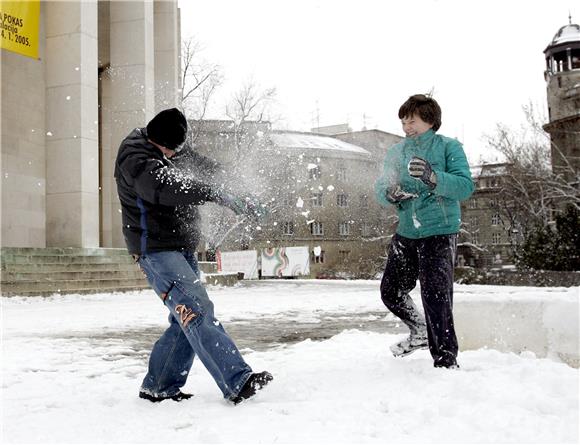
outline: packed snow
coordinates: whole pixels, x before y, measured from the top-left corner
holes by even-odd
[[[355,329],[347,322],[356,314],[364,314],[362,320],[373,320],[373,326],[396,322],[379,300],[378,281],[271,280],[228,288],[208,288],[216,307],[216,314],[226,328],[245,325],[258,336],[258,327],[276,333],[283,325],[320,324],[331,313],[340,324],[341,313],[348,328],[322,341],[306,340],[251,349],[245,346],[241,352],[255,371],[270,370],[275,380],[254,398],[235,406],[225,401],[204,367],[196,360],[184,391],[196,394],[191,400],[153,404],[136,397],[152,344],[167,323],[165,309],[152,291],[118,294],[55,296],[47,298],[2,298],[2,443],[445,443],[577,443],[579,439],[579,370],[557,360],[537,358],[532,352],[515,353],[486,349],[462,351],[459,356],[460,370],[434,369],[428,351],[421,351],[404,358],[393,358],[388,345],[404,337],[402,328],[391,332],[371,328],[364,321]],[[492,297],[497,300],[510,299],[577,298],[579,288],[514,288],[456,285],[456,301]]]

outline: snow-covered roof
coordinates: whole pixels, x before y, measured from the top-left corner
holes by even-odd
[[[476,179],[482,177],[492,177],[499,176],[507,174],[508,168],[510,164],[506,163],[502,163],[498,164],[487,164],[471,166],[470,167],[471,174],[473,179]]]
[[[364,155],[370,155],[370,152],[361,147],[332,137],[310,133],[281,131],[271,132],[270,138],[276,146],[285,148],[308,149],[329,150],[356,153]]]
[[[470,166],[471,177],[474,179],[479,177],[481,173],[482,167],[481,165],[478,165],[474,166]]]
[[[481,176],[492,176],[505,175],[507,172],[507,164],[500,164],[498,165],[483,165],[482,168],[481,172]]]

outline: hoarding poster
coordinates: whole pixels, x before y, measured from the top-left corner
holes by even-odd
[[[309,251],[308,246],[298,246],[296,247],[283,247],[262,249],[261,259],[262,267],[262,276],[267,277],[289,277],[306,276],[310,274],[309,261]]]
[[[258,279],[258,256],[256,250],[244,250],[246,251],[217,252],[218,271],[225,273],[244,273],[244,279]]]

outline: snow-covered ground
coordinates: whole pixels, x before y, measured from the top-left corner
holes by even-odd
[[[145,371],[152,338],[143,339],[145,331],[157,332],[167,323],[165,310],[151,290],[139,293],[2,299],[2,349],[1,444],[10,443],[494,443],[577,443],[579,439],[579,370],[554,360],[537,358],[532,352],[508,353],[486,348],[460,352],[460,371],[435,369],[426,350],[398,360],[392,357],[387,346],[404,335],[349,329],[323,341],[306,340],[298,343],[242,352],[255,370],[270,370],[276,379],[260,395],[235,407],[225,401],[199,361],[195,362],[185,390],[195,393],[195,398],[179,403],[168,401],[156,405],[135,397]],[[317,323],[327,314],[385,313],[385,324],[389,318],[378,296],[378,282],[335,282],[314,280],[265,282],[209,290],[218,317],[225,325],[239,323],[258,326],[267,318],[272,330],[277,329],[276,322]],[[511,288],[484,286],[456,286],[456,303],[463,298],[471,300],[491,295],[498,300],[577,298],[579,289]]]

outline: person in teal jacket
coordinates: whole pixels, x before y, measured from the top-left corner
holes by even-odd
[[[392,206],[396,208],[399,220],[396,232],[392,239],[387,256],[387,261],[380,288],[382,300],[389,310],[406,324],[410,331],[409,337],[390,347],[395,356],[403,356],[428,346],[436,367],[457,368],[458,345],[454,327],[452,310],[453,296],[453,275],[458,234],[461,222],[460,203],[472,194],[474,187],[466,157],[461,142],[435,133],[441,127],[441,110],[437,102],[429,96],[419,94],[410,97],[400,108],[398,113],[406,138],[387,150],[382,174],[375,183],[375,191],[378,202],[387,207]],[[420,282],[421,295],[425,316],[421,315],[409,294],[416,284],[418,278]]]

